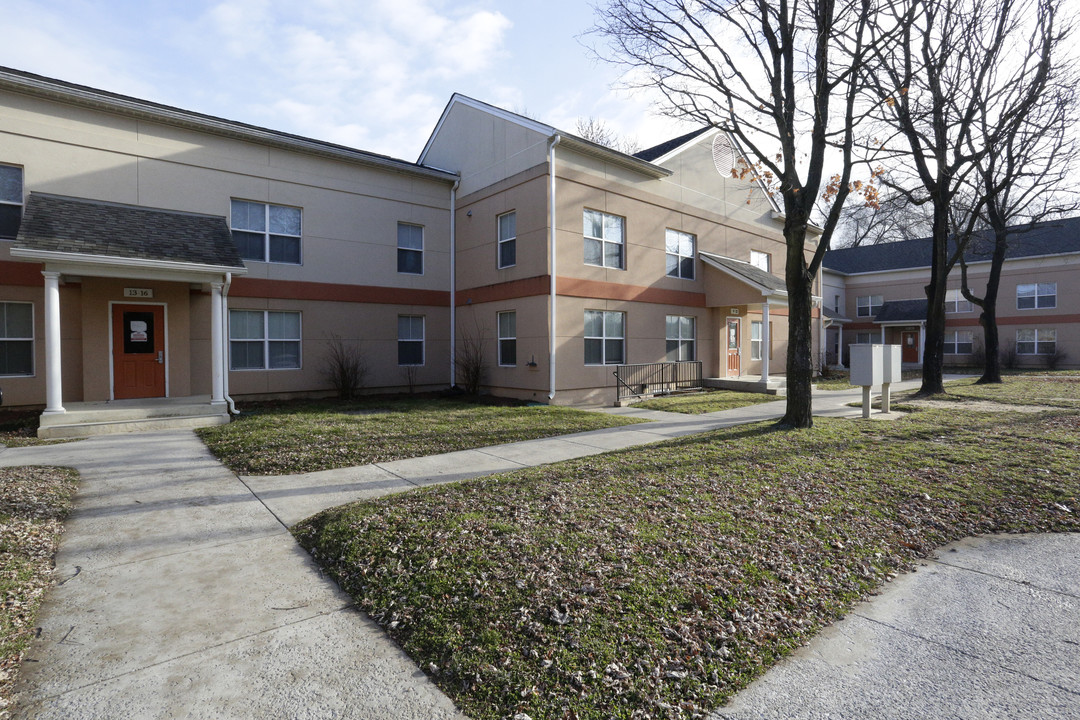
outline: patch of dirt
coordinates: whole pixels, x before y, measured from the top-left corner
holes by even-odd
[[[918,407],[966,410],[980,412],[1009,412],[1038,413],[1048,409],[1044,406],[1032,405],[1016,405],[983,400],[948,400],[926,399],[904,399],[903,404]]]

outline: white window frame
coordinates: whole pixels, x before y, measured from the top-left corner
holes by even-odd
[[[771,254],[766,252],[754,250],[750,250],[750,264],[755,267],[771,274]]]
[[[601,317],[601,335],[588,335],[583,332],[584,344],[586,350],[590,341],[599,341],[601,350],[601,363],[591,363],[587,361],[587,351],[584,365],[589,366],[597,366],[626,364],[627,353],[626,340],[626,313],[619,311],[609,311],[585,309],[584,329],[588,327],[588,313],[599,313]],[[616,315],[621,316],[622,335],[607,335],[608,315]],[[621,344],[621,360],[608,360],[607,342],[619,340]]]
[[[1056,329],[1050,328],[1017,328],[1015,346],[1017,355],[1029,356],[1048,355],[1056,352]],[[1021,350],[1021,343],[1031,346],[1031,352],[1026,352]],[[1043,349],[1039,346],[1053,345],[1053,349]],[[1030,333],[1030,339],[1021,339],[1022,334],[1026,336]]]
[[[303,319],[301,311],[271,310],[259,310],[240,308],[229,308],[229,365],[230,371],[242,372],[251,371],[292,371],[302,369],[303,365]],[[262,314],[262,338],[233,338],[233,313],[251,313]],[[235,367],[233,360],[233,349],[234,343],[262,343],[262,367]],[[298,333],[296,338],[286,337],[274,338],[270,337],[270,314],[288,314],[297,316],[297,323]],[[270,367],[270,346],[271,342],[296,343],[296,366],[278,367]]]
[[[856,305],[857,309],[856,317],[874,317],[880,310],[883,304],[883,295],[868,295],[866,296],[858,296]]]
[[[19,218],[21,223],[24,208],[25,186],[25,175],[23,166],[4,163],[0,163],[0,167],[5,168],[10,168],[19,172],[19,197],[18,201],[10,200],[0,197],[0,205],[11,206],[19,208]],[[14,239],[15,235],[9,236],[0,236],[3,239]],[[19,222],[15,224],[17,230]]]
[[[875,335],[876,334],[868,331],[856,332],[856,340],[854,344],[872,344],[874,340]]]
[[[398,358],[398,367],[423,367],[426,363],[426,316],[422,315],[401,314],[397,316],[398,320],[397,340]],[[400,354],[402,342],[407,343],[419,343],[420,347],[420,363],[402,363]],[[400,320],[404,318],[420,319],[420,337],[402,337]]]
[[[230,207],[230,229],[232,233],[240,232],[255,235],[262,235],[263,241],[263,252],[261,258],[248,258],[241,256],[245,261],[260,262],[278,264],[303,265],[303,209],[299,207],[235,198],[231,198]],[[263,229],[259,230],[237,227],[233,203],[244,203],[263,207]],[[298,234],[271,231],[271,208],[279,208],[297,212],[299,216],[300,230]],[[278,237],[296,240],[298,258],[296,262],[279,260],[271,260],[271,240]]]
[[[503,269],[512,267],[516,265],[516,211],[510,211],[497,216],[497,265],[498,269]],[[514,262],[503,264],[503,251],[506,244],[513,248]],[[513,218],[514,229],[513,233],[506,236],[503,235],[504,229],[503,220]]]
[[[396,242],[397,251],[396,255],[397,263],[397,274],[404,274],[422,276],[425,274],[425,260],[424,256],[425,236],[425,227],[419,224],[399,221],[396,226],[397,238]],[[403,247],[402,242],[401,229],[404,227],[419,229],[420,239],[420,248]],[[420,268],[418,272],[409,271],[401,269],[402,265],[401,261],[402,255],[405,252],[418,254]]]
[[[665,359],[669,362],[691,362],[696,361],[696,316],[667,315],[665,319]],[[683,335],[684,325],[684,320],[690,320],[690,336]],[[683,358],[683,349],[689,347],[689,357]],[[672,352],[671,343],[675,343],[675,359],[671,359]],[[672,336],[671,329],[673,323],[677,331]]]
[[[497,359],[499,367],[516,367],[517,363],[516,309],[508,311],[501,311],[497,313],[496,323],[497,333]],[[504,343],[513,343],[513,362],[506,362],[504,356]],[[511,317],[514,326],[511,333],[504,334],[503,317]]]
[[[968,355],[972,354],[974,347],[973,333],[971,331],[957,330],[950,330],[945,332],[944,339],[943,354],[948,355]],[[961,345],[969,346],[966,350],[961,351]]]
[[[961,289],[949,289],[946,294],[945,303],[945,313],[958,313],[971,312],[973,309],[973,303],[964,297]]]
[[[696,252],[696,235],[668,228],[665,232],[665,265],[670,264],[670,260],[674,257],[675,263],[674,271],[665,267],[667,277],[688,280],[695,280],[696,268],[694,260]],[[689,275],[684,275],[682,271],[684,259],[689,259]],[[689,244],[689,255],[683,252],[685,239]]]
[[[13,301],[4,300],[0,302],[0,309],[3,309],[6,317],[6,309],[2,306],[11,305],[26,305],[30,306],[30,337],[14,337],[0,336],[0,343],[15,342],[29,342],[30,346],[30,365],[28,373],[18,373],[0,374],[0,377],[16,377],[20,378],[35,377],[36,373],[36,345],[34,336],[35,322],[34,312],[35,308],[33,302]]]
[[[591,266],[622,270],[626,270],[626,223],[625,218],[600,211],[587,208],[583,211],[583,231],[585,247],[591,242],[600,244],[600,263],[591,263],[586,259],[585,264]],[[587,234],[588,223],[585,219],[591,213],[601,216],[601,237],[597,237]],[[607,222],[609,218],[619,220],[620,230],[620,240],[612,240],[607,238]],[[619,251],[619,265],[607,265],[607,246],[617,246]]]
[[[1052,309],[1056,308],[1057,286],[1056,282],[1042,282],[1017,284],[1017,310]],[[1022,305],[1022,301],[1031,298],[1031,306]],[[1053,290],[1048,292],[1045,290]]]

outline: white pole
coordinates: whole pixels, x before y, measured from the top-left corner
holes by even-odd
[[[224,282],[211,282],[211,345],[212,387],[211,404],[224,404],[224,400],[223,331],[223,298],[222,293]]]
[[[62,379],[59,282],[60,273],[53,271],[42,271],[45,281],[45,341],[46,363],[46,407],[43,414],[56,414],[67,412],[62,404]]]
[[[768,384],[770,371],[769,364],[770,335],[769,328],[769,303],[765,302],[762,306],[762,324],[761,339],[762,347],[761,352],[762,374],[762,383]]]

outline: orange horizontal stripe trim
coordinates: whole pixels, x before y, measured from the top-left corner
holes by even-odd
[[[557,282],[557,295],[594,299],[604,299],[643,302],[659,304],[676,305],[705,308],[706,302],[704,293],[671,290],[565,277],[558,277]]]
[[[41,273],[43,266],[39,263],[33,263],[6,261],[0,261],[0,284],[35,287],[44,285],[44,278]]]
[[[518,280],[494,284],[467,289],[458,289],[456,299],[456,305],[462,306],[474,303],[482,303],[546,295],[550,293],[550,275],[543,275]]]
[[[1072,323],[1080,323],[1080,314],[1050,315],[1038,315],[998,317],[997,320],[998,325],[1012,325],[1041,326]],[[974,324],[978,325],[977,320]]]
[[[317,301],[405,305],[450,306],[450,293],[445,291],[407,289],[407,288],[276,280],[242,277],[234,279],[230,291],[230,297],[266,298]]]

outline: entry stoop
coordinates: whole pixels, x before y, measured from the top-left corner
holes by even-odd
[[[786,396],[786,376],[770,376],[767,383],[762,381],[759,376],[745,376],[741,378],[706,378],[703,382],[705,387],[715,388],[746,392],[753,392],[774,395],[781,397]]]
[[[42,414],[37,436],[44,439],[88,437],[95,435],[202,427],[229,423],[230,418],[225,404],[211,405],[209,396],[201,397],[164,398],[99,402],[65,403],[66,413]]]

